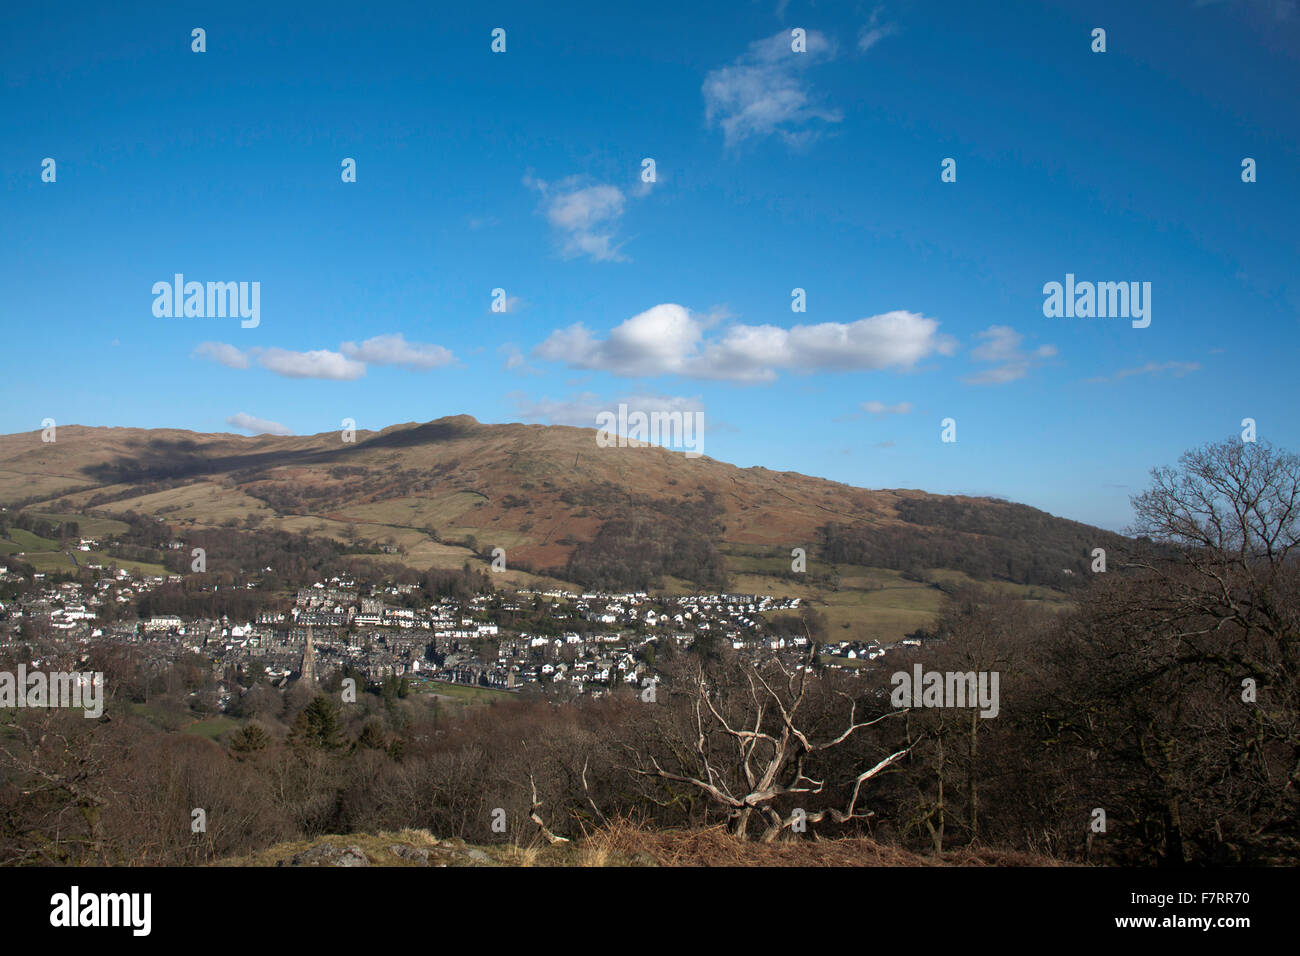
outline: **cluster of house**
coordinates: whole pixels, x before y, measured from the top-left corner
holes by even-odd
[[[394,585],[381,589],[372,587],[370,596],[361,596],[359,587],[345,579],[336,579],[329,583],[318,583],[312,587],[299,589],[290,615],[263,615],[258,623],[290,623],[299,628],[360,628],[369,627],[423,630],[465,639],[497,636],[498,629],[495,624],[477,622],[461,617],[458,604],[447,602],[423,608],[388,604],[386,598],[407,597],[416,591],[414,585]],[[472,605],[485,605],[487,599],[477,598]]]
[[[24,596],[22,602],[12,602],[10,607],[0,604],[0,619],[16,622],[28,617],[43,621],[50,628],[57,631],[88,629],[88,636],[101,637],[105,635],[104,627],[87,624],[118,616],[104,613],[105,606],[131,606],[142,596],[169,580],[180,580],[179,576],[138,575],[124,569],[115,569],[110,572],[106,571],[92,584],[69,581],[45,584],[47,574],[37,571],[33,576],[36,590]],[[22,577],[0,566],[0,581],[17,580]]]
[[[807,645],[807,635],[780,636],[765,624],[764,615],[799,610],[800,599],[748,594],[702,594],[664,598],[637,591],[616,594],[526,590],[456,601],[421,602],[414,585],[365,586],[341,576],[300,589],[288,612],[266,611],[250,622],[221,619],[184,620],[172,614],[108,624],[99,614],[105,603],[128,603],[168,578],[141,577],[119,570],[89,585],[66,581],[25,596],[21,607],[0,608],[0,643],[17,628],[2,626],[27,614],[82,642],[99,639],[150,645],[154,655],[173,658],[192,653],[210,661],[215,679],[256,668],[278,685],[300,677],[307,656],[318,679],[344,667],[377,682],[394,675],[421,681],[441,681],[511,690],[534,684],[564,685],[576,693],[599,693],[620,683],[643,687],[657,679],[653,672],[654,649],[669,641],[684,648],[706,633],[740,651],[800,654]],[[823,647],[823,653],[850,664],[879,657],[888,649],[876,643],[849,641]],[[544,609],[545,634],[501,626],[502,613]]]

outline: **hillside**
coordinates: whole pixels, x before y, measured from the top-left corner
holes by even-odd
[[[653,831],[623,823],[603,827],[581,841],[549,845],[538,836],[523,846],[508,842],[475,846],[458,838],[440,839],[421,829],[392,833],[335,835],[275,845],[257,853],[216,861],[216,866],[399,867],[505,867],[752,866],[927,867],[944,866],[1061,866],[1060,861],[1039,855],[987,849],[964,849],[937,855],[923,855],[868,839],[847,837],[828,840],[787,840],[768,844],[738,840],[721,828]]]
[[[547,581],[585,588],[774,591],[822,602],[832,623],[862,637],[894,638],[930,620],[941,599],[939,588],[971,580],[989,581],[1026,599],[1056,601],[1087,572],[1089,550],[1119,543],[1118,535],[994,499],[935,496],[914,490],[869,490],[790,472],[737,467],[705,457],[693,459],[659,447],[599,448],[593,429],[519,424],[485,425],[466,415],[357,433],[352,443],[335,432],[289,437],[194,433],[180,430],[59,426],[56,443],[42,443],[40,431],[0,436],[0,505],[44,513],[110,516],[131,511],[158,516],[177,528],[254,528],[304,532],[353,544],[386,543],[392,560],[418,569],[487,566],[494,548],[504,548],[508,569],[500,580],[517,585]],[[807,573],[791,573],[791,551],[799,547],[807,553]]]

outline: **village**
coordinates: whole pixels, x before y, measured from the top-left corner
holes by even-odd
[[[221,684],[219,710],[230,700],[229,688],[248,684],[250,673],[282,688],[303,676],[305,656],[315,681],[343,671],[377,684],[396,676],[417,687],[441,682],[513,692],[542,688],[566,697],[603,694],[620,685],[647,687],[659,681],[653,663],[666,642],[685,649],[704,636],[740,652],[783,656],[796,663],[807,651],[807,633],[780,633],[766,622],[777,615],[799,613],[800,598],[723,593],[668,597],[632,592],[618,594],[520,590],[477,595],[462,601],[420,602],[413,584],[364,585],[348,577],[335,577],[297,590],[289,611],[265,611],[251,620],[209,619],[162,615],[117,619],[107,608],[133,605],[144,594],[180,576],[144,576],[114,567],[89,586],[75,581],[44,582],[38,573],[37,590],[0,605],[0,649],[18,643],[21,623],[30,622],[25,634],[43,633],[64,647],[87,647],[93,644],[135,645],[158,661],[187,659],[210,666],[213,679]],[[844,640],[822,646],[823,663],[851,668],[884,655],[888,646]],[[541,624],[530,629],[503,624],[523,613]]]

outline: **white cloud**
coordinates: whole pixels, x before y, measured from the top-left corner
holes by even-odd
[[[1140,374],[1156,374],[1164,372],[1171,372],[1176,378],[1201,369],[1201,364],[1193,362],[1186,362],[1170,361],[1162,363],[1149,362],[1140,367],[1121,370],[1115,373],[1114,377],[1116,380]]]
[[[666,173],[656,170],[656,178],[652,181],[645,181],[638,175],[637,179],[629,191],[634,198],[644,198],[649,195],[662,182],[666,179]]]
[[[256,434],[268,434],[285,436],[294,434],[289,428],[282,424],[253,416],[246,413],[241,412],[226,418],[226,423],[238,429]]]
[[[547,216],[552,225],[562,230],[573,232],[586,232],[598,227],[603,223],[621,216],[624,204],[624,196],[618,188],[607,185],[597,185],[558,194],[551,199],[547,212]]]
[[[204,342],[197,347],[194,354],[201,357],[209,358],[227,367],[241,369],[247,368],[250,364],[247,356],[237,348],[231,345],[213,342]]]
[[[858,49],[865,52],[869,50],[883,39],[898,32],[897,25],[891,22],[881,22],[882,7],[878,7],[873,10],[869,21],[859,36]]]
[[[1201,369],[1200,363],[1190,362],[1169,361],[1164,363],[1148,362],[1139,367],[1124,369],[1117,371],[1109,379],[1103,376],[1084,380],[1088,383],[1104,383],[1110,381],[1118,381],[1128,377],[1139,375],[1160,375],[1164,373],[1169,373],[1174,377],[1179,378]]]
[[[401,333],[376,336],[366,340],[359,345],[352,342],[345,342],[339,347],[343,355],[359,362],[378,365],[394,365],[422,371],[450,364],[455,360],[450,350],[438,345],[414,343],[408,343]]]
[[[705,410],[699,397],[690,398],[652,393],[637,393],[610,400],[591,392],[584,392],[562,400],[553,400],[548,397],[533,400],[519,393],[510,396],[520,417],[525,421],[590,428],[597,428],[596,417],[601,412],[617,413],[618,406],[623,403],[632,411],[648,413],[696,412]]]
[[[277,348],[253,350],[259,365],[279,375],[292,378],[317,378],[343,381],[356,379],[364,375],[366,370],[364,363],[350,359],[339,353],[329,350],[293,351]]]
[[[912,410],[912,403],[904,402],[890,406],[883,402],[874,400],[861,403],[861,409],[869,414],[879,416],[909,414]]]
[[[790,31],[782,31],[769,38],[751,43],[746,53],[732,64],[708,72],[702,87],[706,110],[706,123],[722,127],[727,147],[733,146],[750,137],[778,134],[789,144],[797,145],[807,141],[816,132],[810,127],[814,122],[837,123],[843,118],[838,111],[817,105],[800,73],[808,66],[834,58],[834,45],[819,31],[807,31],[805,53],[792,52]]]
[[[595,427],[596,414],[609,405],[594,393],[585,392],[561,401],[545,397],[534,400],[518,393],[509,396],[521,420],[532,423],[567,425],[579,427]]]
[[[1041,346],[1031,352],[1025,352],[1021,347],[1024,336],[1010,327],[994,325],[976,335],[983,342],[970,353],[975,360],[994,366],[968,376],[963,380],[969,384],[1004,384],[1023,378],[1029,370],[1038,366],[1045,360],[1057,354],[1057,349],[1050,345]]]
[[[261,367],[279,375],[292,378],[317,378],[333,380],[353,380],[365,374],[365,364],[349,359],[337,352],[322,350],[300,352],[277,348],[253,348],[242,351],[233,346],[220,343],[203,343],[196,351],[196,355],[212,359],[231,368],[246,369],[254,359]]]
[[[535,375],[542,374],[541,371],[528,364],[521,350],[513,343],[507,342],[498,347],[497,353],[503,356],[503,363],[501,367],[503,371],[511,371],[521,375]]]
[[[526,365],[524,357],[518,347],[510,343],[506,343],[498,348],[498,353],[504,355],[503,369],[508,370],[516,369]]]
[[[553,332],[533,353],[543,359],[565,362],[569,367],[600,370],[630,377],[669,375],[748,382],[773,381],[779,371],[909,369],[932,353],[951,354],[956,345],[949,337],[938,334],[938,322],[915,313],[895,311],[847,323],[823,323],[789,328],[733,324],[711,340],[704,337],[711,320],[674,303],[657,305],[617,325],[605,339],[598,339],[581,323]]]
[[[291,378],[315,378],[339,381],[351,381],[366,375],[367,364],[401,366],[422,372],[454,362],[454,355],[443,346],[407,342],[401,332],[373,337],[361,343],[344,342],[339,351],[323,350],[295,351],[278,348],[252,348],[245,350],[224,343],[204,342],[195,351],[194,355],[214,360],[230,368],[245,369],[254,361],[261,367],[278,375]]]
[[[538,190],[543,198],[543,207],[547,220],[560,236],[561,254],[568,258],[586,256],[595,261],[626,261],[616,242],[617,225],[624,211],[626,197],[618,187],[605,184],[584,185],[581,177],[573,176],[552,184],[525,176],[524,184]]]
[[[951,354],[956,345],[948,337],[937,335],[938,322],[915,313],[904,311],[892,311],[847,323],[833,322],[795,326],[787,331],[778,327],[732,325],[720,342],[709,347],[705,356],[705,364],[713,377],[762,380],[775,377],[772,369],[778,367],[800,370],[873,370],[887,368],[908,369],[932,353]]]
[[[700,325],[683,306],[673,304],[661,304],[632,317],[613,329],[606,340],[598,340],[580,323],[552,333],[535,351],[539,358],[566,362],[570,367],[597,369],[632,377],[665,374],[686,374],[686,362],[695,351],[702,336]]]

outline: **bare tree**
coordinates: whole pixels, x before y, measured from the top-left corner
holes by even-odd
[[[29,863],[51,864],[108,862],[102,820],[104,809],[113,795],[105,785],[106,767],[113,763],[116,742],[105,741],[106,734],[95,734],[84,717],[57,710],[21,712],[3,722],[0,734],[0,775],[16,789],[4,840],[0,840],[0,864]]]
[[[814,729],[825,723],[826,713],[809,713],[812,697],[826,695],[824,681],[812,672],[817,648],[811,641],[804,662],[792,668],[776,659],[742,665],[743,681],[730,685],[709,675],[700,659],[688,665],[688,715],[689,752],[680,754],[680,769],[666,769],[654,753],[639,759],[635,773],[694,788],[726,813],[732,833],[745,838],[756,815],[766,823],[760,839],[768,843],[801,819],[814,824],[828,818],[839,824],[872,816],[858,807],[863,785],[912,751],[914,740],[853,777],[846,808],[828,807],[809,814],[802,808],[778,811],[780,798],[823,794],[828,781],[810,776],[809,761],[845,744],[855,732],[907,711],[897,709],[865,720],[859,718],[859,701],[843,691],[833,692],[846,706],[847,713],[837,725],[844,729],[818,735]]]
[[[552,845],[569,842],[568,838],[555,835],[548,827],[540,815],[542,804],[538,797],[536,783],[534,777],[531,773],[529,778],[531,800],[529,817],[531,821],[537,825],[544,838]]]
[[[1296,547],[1300,540],[1300,458],[1266,444],[1229,440],[1184,453],[1177,468],[1156,468],[1151,489],[1133,499],[1136,533],[1148,536],[1147,545],[1128,565],[1129,574],[1102,576],[1062,643],[1060,711],[1095,763],[1093,789],[1098,805],[1109,804],[1137,844],[1150,847],[1164,863],[1181,864],[1191,859],[1246,862],[1293,857],[1300,847],[1300,660],[1300,569]]]
[[[1152,472],[1154,487],[1131,500],[1137,516],[1133,533],[1148,536],[1175,553],[1172,561],[1167,550],[1141,556],[1133,564],[1157,576],[1169,587],[1168,611],[1182,619],[1198,621],[1185,627],[1188,635],[1206,633],[1234,623],[1246,631],[1262,631],[1295,647],[1297,615],[1293,582],[1296,566],[1293,558],[1300,543],[1300,458],[1263,442],[1247,442],[1231,439],[1187,452],[1180,458],[1180,468],[1161,467]]]

